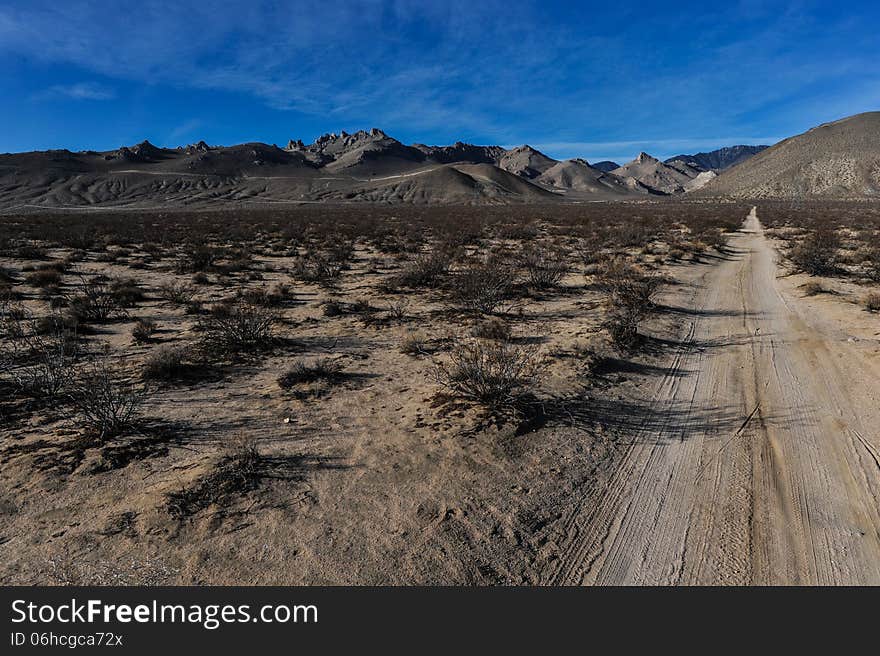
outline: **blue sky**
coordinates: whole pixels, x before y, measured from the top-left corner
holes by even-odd
[[[628,160],[642,149],[661,157],[739,143],[768,143],[843,116],[880,108],[880,2],[820,2],[726,2],[714,9],[711,2],[639,3],[538,2],[481,0],[272,2],[106,1],[0,0],[0,152],[64,147],[105,150],[147,139],[169,147],[202,139],[216,145],[255,140],[283,144],[291,137],[310,141],[323,132],[378,127],[405,142],[531,144],[554,156]]]

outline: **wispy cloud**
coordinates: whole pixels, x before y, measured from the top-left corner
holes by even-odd
[[[117,96],[113,90],[96,83],[90,82],[81,82],[68,85],[53,85],[35,95],[39,99],[57,98],[59,97],[68,98],[76,100],[83,100],[102,101],[114,99]]]
[[[203,122],[199,119],[190,119],[174,127],[168,134],[166,143],[179,145],[180,140],[190,137],[200,128],[203,126]]]

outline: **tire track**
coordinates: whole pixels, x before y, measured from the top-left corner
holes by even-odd
[[[705,274],[705,283],[687,305],[694,317],[667,373],[654,390],[652,410],[637,430],[600,498],[585,493],[562,527],[560,559],[545,581],[557,584],[880,584],[880,452],[876,430],[880,415],[873,393],[880,385],[877,369],[849,344],[799,312],[798,299],[786,298],[776,284],[776,259],[753,208],[741,232],[731,240],[735,254]]]

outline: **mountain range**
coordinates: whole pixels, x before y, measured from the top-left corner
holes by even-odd
[[[468,204],[642,199],[687,194],[742,197],[873,196],[880,193],[880,111],[824,125],[771,146],[733,146],[705,153],[676,156],[662,161],[644,152],[622,166],[607,161],[591,164],[584,159],[556,160],[527,145],[510,148],[457,143],[448,146],[406,145],[378,129],[324,134],[309,145],[293,139],[284,147],[259,143],[212,147],[203,141],[178,148],[160,148],[147,141],[107,152],[56,150],[0,155],[0,209],[96,207],[207,207],[225,203],[260,206],[325,202],[360,202],[432,204]]]

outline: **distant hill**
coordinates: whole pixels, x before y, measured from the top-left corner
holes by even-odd
[[[375,128],[368,131],[322,135],[311,144],[291,140],[285,148],[259,143],[211,147],[203,141],[180,148],[160,148],[147,141],[105,152],[60,150],[0,155],[0,209],[111,207],[127,208],[158,207],[207,207],[222,203],[270,205],[322,202],[369,202],[435,204],[465,204],[558,201],[559,196],[528,181],[555,162],[528,146],[509,150],[496,146],[475,146],[459,143],[444,147],[408,146]]]
[[[584,159],[574,159],[556,163],[535,179],[536,183],[552,189],[567,190],[601,196],[613,196],[618,197],[636,194],[650,194],[651,190],[639,184],[634,184],[613,174],[602,171],[590,165]]]
[[[446,146],[406,145],[378,129],[323,134],[310,144],[291,139],[284,148],[259,142],[217,147],[202,141],[175,148],[159,147],[148,141],[103,152],[55,150],[0,155],[0,209],[7,212],[44,208],[142,208],[207,207],[231,203],[251,206],[330,202],[340,203],[363,202],[431,204],[470,204],[608,200],[688,193],[698,196],[775,197],[880,197],[880,112],[873,112],[826,124],[772,146],[736,146],[705,153],[678,156],[662,162],[644,152],[623,167],[607,161],[591,165],[584,159],[558,161],[525,144],[514,148],[458,142]]]
[[[869,112],[821,125],[801,134],[784,140],[736,166],[725,171],[699,191],[699,195],[713,195],[754,198],[791,198],[820,197],[839,198],[880,197],[880,112]]]
[[[500,156],[496,162],[497,166],[502,169],[528,179],[536,178],[556,164],[557,160],[552,159],[528,145],[523,145],[507,151]]]
[[[681,162],[666,164],[642,151],[634,160],[610,172],[621,178],[629,178],[654,191],[666,194],[684,193],[689,182],[697,177],[703,171]]]
[[[669,163],[679,161],[702,170],[719,172],[738,164],[769,147],[765,145],[752,146],[744,145],[725,147],[716,150],[689,155],[679,155],[669,158],[664,162]]]
[[[620,167],[620,165],[616,162],[608,160],[597,162],[593,162],[592,167],[604,172],[610,172]]]

